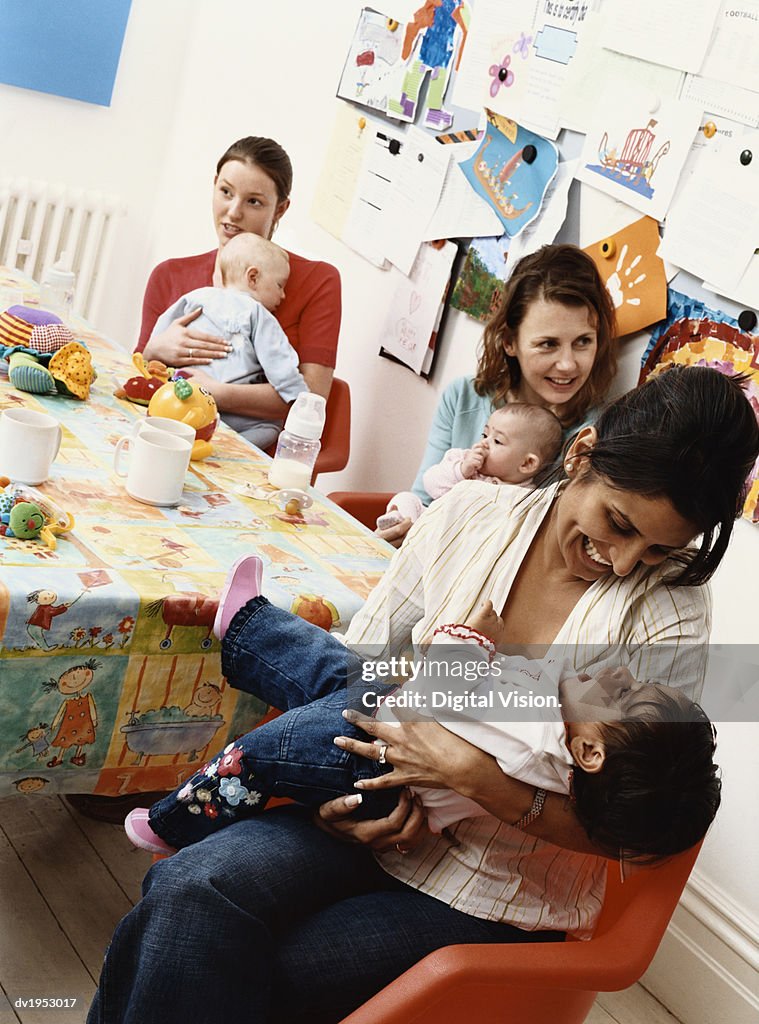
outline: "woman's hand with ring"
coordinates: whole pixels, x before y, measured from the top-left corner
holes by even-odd
[[[343,712],[345,718],[368,734],[370,740],[364,741],[342,736],[334,738],[335,745],[352,753],[383,763],[392,763],[393,770],[372,779],[365,779],[355,784],[357,788],[364,791],[412,785],[433,788],[458,788],[467,778],[473,754],[482,754],[474,747],[429,718],[420,720],[417,713],[413,719],[396,724],[383,723],[350,709]],[[403,709],[396,709],[399,718]]]
[[[199,308],[173,321],[167,330],[149,340],[144,350],[144,357],[158,359],[170,366],[179,368],[192,365],[208,365],[215,359],[222,358],[227,355],[231,347],[225,339],[195,329],[190,326],[203,311]]]

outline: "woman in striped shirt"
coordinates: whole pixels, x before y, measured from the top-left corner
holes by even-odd
[[[392,763],[395,771],[367,784],[448,787],[482,805],[489,815],[460,821],[438,836],[425,830],[421,808],[406,795],[386,819],[351,823],[347,817],[360,793],[323,806],[317,824],[302,807],[283,807],[237,823],[155,865],[146,878],[143,898],[116,929],[88,1021],[109,1024],[176,1024],[243,1020],[256,1024],[305,1021],[336,1022],[431,951],[450,944],[552,941],[591,935],[603,898],[604,865],[571,813],[565,797],[550,793],[540,814],[531,788],[506,777],[494,759],[433,722],[407,722],[399,727],[366,721],[367,742],[346,738],[343,748]],[[543,648],[583,669],[599,661],[624,663],[636,677],[680,687],[697,700],[703,683],[710,618],[708,581],[724,555],[759,447],[759,426],[739,382],[709,369],[674,367],[613,403],[593,427],[582,430],[565,456],[566,481],[529,494],[514,486],[462,482],[422,516],[345,637],[372,658],[389,658],[429,639],[438,623],[463,621],[485,599],[500,611],[512,644]]]

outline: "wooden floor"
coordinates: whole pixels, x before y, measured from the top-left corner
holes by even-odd
[[[99,973],[104,950],[116,923],[139,898],[141,880],[150,863],[150,855],[132,847],[120,826],[94,821],[76,813],[61,797],[11,797],[0,801],[0,1024],[83,1024]],[[677,1024],[676,1020],[638,984],[626,992],[601,995],[586,1024]],[[49,1008],[34,1008],[28,1000],[55,999],[60,1003]]]

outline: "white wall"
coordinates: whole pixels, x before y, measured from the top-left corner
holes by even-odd
[[[414,476],[439,391],[454,376],[472,371],[481,328],[462,314],[451,310],[433,382],[425,383],[409,371],[377,356],[378,336],[389,291],[388,278],[309,220],[311,201],[332,126],[337,80],[363,0],[341,0],[325,6],[306,0],[281,0],[268,6],[248,0],[133,0],[112,106],[107,109],[0,85],[0,137],[13,143],[3,146],[1,174],[19,174],[114,191],[128,207],[113,264],[110,302],[97,325],[130,351],[137,335],[141,298],[148,272],[158,259],[208,250],[215,244],[210,205],[215,161],[233,139],[250,134],[271,135],[291,154],[295,170],[294,202],[276,237],[290,248],[334,262],[343,276],[344,311],[337,373],[350,382],[355,406],[350,469],[321,479],[322,489],[392,489],[408,485]],[[701,858],[694,892],[723,894],[725,906],[740,907],[742,936],[756,954],[759,931],[759,872],[755,871],[758,842],[755,791],[757,726],[721,728],[720,756],[725,778],[723,809]],[[728,557],[715,582],[715,642],[746,642],[755,636],[755,580],[759,562],[759,530],[741,522]],[[706,1020],[674,991],[666,959],[651,983],[660,998],[675,1001],[687,1021]],[[626,342],[617,390],[635,384],[640,343]],[[700,999],[695,979],[688,998]]]

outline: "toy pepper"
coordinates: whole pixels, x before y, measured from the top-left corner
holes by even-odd
[[[148,417],[153,416],[164,417],[184,422],[195,429],[196,436],[191,455],[192,461],[208,457],[212,451],[210,439],[214,432],[219,419],[217,407],[213,396],[205,389],[190,379],[181,378],[165,383],[152,397],[148,406]]]
[[[146,363],[141,353],[135,353],[132,358],[133,364],[138,371],[138,375],[128,379],[124,385],[116,388],[113,393],[115,397],[128,400],[136,404],[148,405],[152,397],[171,377],[172,371],[163,363],[157,360],[151,360]]]

